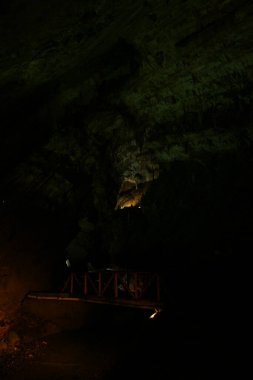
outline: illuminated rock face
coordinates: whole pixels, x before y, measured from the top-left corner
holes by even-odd
[[[125,144],[118,149],[116,156],[115,165],[118,175],[122,180],[117,199],[115,210],[130,207],[134,207],[140,204],[142,198],[145,194],[152,182],[159,177],[159,165],[157,164],[152,156],[145,153],[145,147],[141,150],[136,142],[132,142],[131,144]]]
[[[147,182],[138,186],[137,184],[128,181],[124,181],[119,192],[117,202],[115,209],[116,210],[131,207],[139,206],[142,198],[145,194],[151,182]],[[127,187],[127,190],[124,189]],[[131,186],[128,185],[131,184]],[[127,186],[125,185],[128,184]]]

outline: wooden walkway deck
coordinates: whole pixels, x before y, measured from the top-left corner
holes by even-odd
[[[31,299],[37,300],[56,301],[64,301],[90,303],[109,305],[126,307],[144,309],[149,310],[162,309],[164,303],[160,302],[155,302],[151,300],[145,299],[138,300],[132,299],[112,299],[105,297],[95,297],[97,296],[89,297],[80,297],[64,293],[50,293],[32,292],[27,295],[26,298]]]

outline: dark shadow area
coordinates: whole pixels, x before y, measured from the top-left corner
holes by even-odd
[[[226,320],[226,330],[224,331],[224,322],[220,319],[225,315],[220,312],[219,322],[211,315],[207,318],[200,316],[200,307],[196,315],[192,315],[198,310],[192,306],[192,313],[177,313],[171,307],[167,308],[154,319],[149,319],[150,312],[139,311],[101,306],[100,312],[83,328],[75,331],[67,331],[44,338],[44,347],[32,356],[21,363],[21,358],[17,359],[17,365],[11,370],[6,379],[36,379],[40,380],[63,379],[70,380],[87,378],[91,379],[98,378],[102,380],[111,379],[147,378],[162,377],[174,379],[187,379],[191,377],[198,379],[221,379],[235,372],[238,368],[235,339],[235,335],[227,331],[231,329]]]

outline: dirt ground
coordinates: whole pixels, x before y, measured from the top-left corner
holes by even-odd
[[[1,357],[0,375],[1,380],[75,380],[156,379],[187,380],[191,378],[202,380],[227,378],[233,363],[227,357],[226,347],[222,347],[222,341],[216,340],[210,326],[199,326],[198,321],[186,321],[163,312],[155,319],[149,319],[150,311],[135,311],[114,309],[105,309],[95,321],[80,329],[59,332],[31,342],[16,350]],[[207,336],[207,330],[211,333]]]
[[[115,310],[107,315],[108,310],[101,314],[100,318],[89,325],[78,330],[63,331],[34,341],[2,357],[2,369],[1,380],[95,380],[142,378],[152,378],[158,375],[167,375],[172,371],[172,367],[168,365],[168,359],[172,365],[171,343],[166,342],[166,335],[162,334],[160,321],[149,319],[150,311],[130,312],[126,310]]]

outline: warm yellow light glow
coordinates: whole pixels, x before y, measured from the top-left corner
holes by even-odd
[[[149,319],[153,319],[160,311],[160,310],[155,308],[155,312],[151,315],[150,315]]]
[[[121,187],[119,194],[118,195],[117,203],[115,207],[115,210],[119,209],[123,209],[128,207],[132,207],[139,206],[140,203],[143,196],[146,192],[150,184],[149,182],[141,184],[140,183],[138,188],[133,187],[132,183],[128,182],[131,186],[131,188],[127,190],[126,191],[124,187],[124,192]]]
[[[133,198],[129,200],[128,200],[121,204],[123,205],[120,206],[120,210],[121,209],[129,207],[134,207],[138,204],[140,200],[138,199]]]

